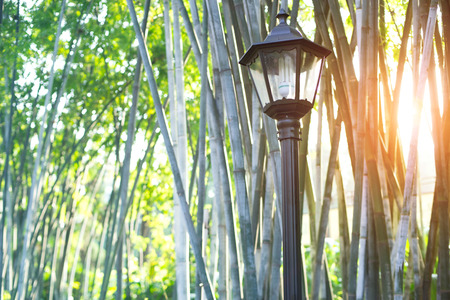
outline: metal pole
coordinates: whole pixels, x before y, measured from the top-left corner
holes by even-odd
[[[299,118],[297,114],[286,113],[283,118],[277,118],[277,124],[280,143],[281,147],[282,175],[282,204],[283,246],[283,266],[284,300],[294,300],[301,299],[302,295],[301,237],[301,221],[299,181],[299,155],[300,125]]]

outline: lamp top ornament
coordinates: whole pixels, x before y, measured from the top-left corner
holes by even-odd
[[[283,40],[295,38],[302,38],[302,37],[301,33],[297,30],[291,27],[287,24],[287,19],[290,15],[282,8],[281,8],[276,17],[279,21],[277,26],[274,27],[267,37],[264,42],[277,42],[281,40]]]

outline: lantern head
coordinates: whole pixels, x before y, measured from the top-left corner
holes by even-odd
[[[269,34],[263,42],[253,44],[240,60],[240,64],[247,66],[264,112],[274,119],[282,118],[288,112],[296,115],[300,118],[313,108],[317,92],[321,73],[325,57],[329,55],[331,51],[303,37],[298,31],[287,24],[286,20],[289,15],[282,8],[277,16],[279,23]]]

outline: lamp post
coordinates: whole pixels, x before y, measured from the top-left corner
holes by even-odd
[[[301,299],[302,295],[301,268],[301,218],[299,188],[299,161],[300,119],[313,108],[319,84],[321,72],[325,58],[331,51],[303,37],[297,30],[290,27],[286,22],[288,15],[282,8],[277,16],[279,23],[269,34],[263,42],[253,44],[240,60],[240,64],[247,66],[258,95],[264,113],[277,121],[278,134],[281,148],[282,172],[282,204],[284,292],[284,300]]]

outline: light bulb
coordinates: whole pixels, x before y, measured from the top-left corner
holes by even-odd
[[[293,74],[292,70],[293,66],[292,59],[290,56],[284,56],[279,59],[279,79],[278,90],[279,94],[282,98],[286,98],[291,94],[293,86]]]

